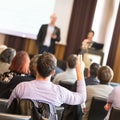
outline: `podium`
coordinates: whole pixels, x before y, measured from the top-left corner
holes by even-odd
[[[92,64],[90,63],[94,63],[94,62],[99,64],[102,65],[103,61],[104,54],[102,50],[96,50],[93,48],[89,48],[87,49],[82,49],[81,52],[83,55],[83,60],[85,64],[85,67],[88,68],[90,68],[88,67]]]

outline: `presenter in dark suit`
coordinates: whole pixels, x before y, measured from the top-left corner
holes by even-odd
[[[51,20],[49,24],[46,24],[42,25],[38,33],[37,38],[37,42],[39,53],[40,54],[42,54],[44,52],[49,52],[53,54],[55,53],[55,42],[58,41],[59,43],[60,39],[60,30],[56,25],[55,27],[55,23],[57,19],[57,18],[56,14],[52,14],[50,18],[51,18]]]

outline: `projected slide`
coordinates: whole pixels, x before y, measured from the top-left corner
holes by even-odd
[[[36,39],[37,34],[42,23],[43,24],[49,23],[50,19],[50,15],[54,12],[55,0],[0,0],[0,33],[1,33],[18,36],[27,38]]]

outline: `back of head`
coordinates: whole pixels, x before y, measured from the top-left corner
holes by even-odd
[[[0,56],[0,61],[7,63],[11,63],[12,60],[16,54],[16,50],[12,48],[8,48],[3,51],[2,52]]]
[[[40,55],[40,54],[36,55],[30,60],[30,71],[31,75],[35,77],[36,75],[36,73],[37,61]]]
[[[112,80],[113,76],[113,74],[114,74],[112,69],[108,66],[102,66],[98,71],[98,79],[99,79],[101,84],[107,84]]]
[[[6,45],[5,45],[0,45],[0,55],[2,52],[3,51],[8,48],[7,47]]]
[[[28,54],[26,54],[28,53],[24,51],[21,51],[17,52],[17,53],[15,57],[14,57],[9,68],[11,72],[12,71],[18,73],[28,74],[29,72],[29,67],[30,59]]]
[[[40,76],[44,77],[43,78],[47,77],[51,74],[54,69],[55,71],[56,64],[57,66],[57,61],[54,55],[50,53],[43,53],[43,54],[39,56],[37,63],[37,70]]]
[[[100,65],[96,63],[92,63],[90,66],[90,76],[95,77],[97,77],[98,71],[100,67]]]
[[[74,54],[70,55],[67,59],[67,63],[69,68],[71,69],[75,68],[77,59],[77,55]]]

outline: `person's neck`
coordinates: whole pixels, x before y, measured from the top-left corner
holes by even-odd
[[[89,41],[92,42],[92,38],[88,38]]]
[[[51,77],[52,76],[45,77],[45,78],[41,76],[37,75],[36,78],[36,80],[39,80],[50,81]]]
[[[55,23],[51,23],[48,25],[52,26],[55,26]]]

